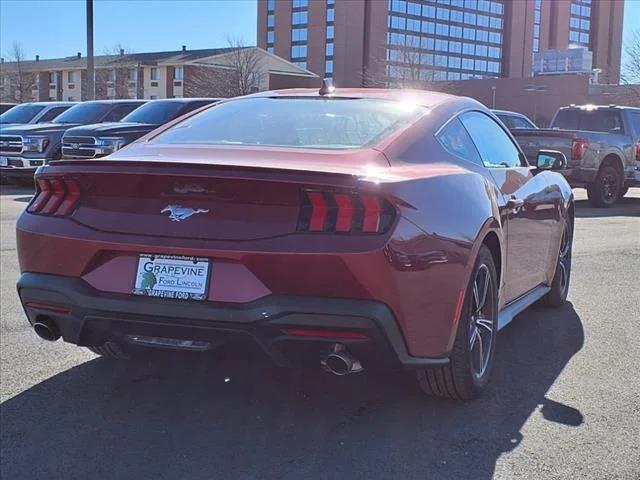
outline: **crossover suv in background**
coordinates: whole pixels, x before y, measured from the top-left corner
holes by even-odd
[[[196,98],[183,98],[181,99],[172,99],[152,100],[129,114],[118,122],[92,124],[71,128],[64,133],[62,144],[62,153],[64,158],[96,158],[108,155],[164,124],[187,113],[220,100],[218,99]]]
[[[453,398],[472,399],[486,387],[492,369],[498,330],[536,300],[557,307],[565,302],[570,280],[574,208],[572,191],[562,176],[550,170],[561,168],[566,160],[561,152],[541,151],[533,170],[510,133],[491,112],[475,100],[432,92],[371,89],[333,89],[326,82],[320,90],[300,89],[269,92],[223,101],[158,129],[104,159],[58,161],[40,168],[36,175],[37,193],[17,222],[17,246],[21,272],[17,291],[35,333],[48,340],[63,339],[105,356],[126,359],[155,347],[207,352],[225,345],[255,345],[280,366],[312,363],[340,376],[373,367],[413,369],[424,392]]]
[[[65,111],[76,104],[78,102],[31,102],[21,104],[14,107],[0,115],[0,135],[3,129],[17,125],[44,123],[50,122]]]
[[[32,183],[34,174],[37,167],[62,157],[61,148],[61,142],[64,132],[70,128],[76,126],[101,122],[114,122],[121,119],[132,111],[144,104],[145,100],[101,100],[78,103],[61,114],[50,122],[30,125],[20,125],[4,128],[0,132],[0,171],[3,181],[25,183]]]
[[[609,207],[626,194],[630,186],[640,186],[640,108],[610,105],[606,106],[587,105],[579,106],[572,105],[558,110],[552,121],[549,129],[525,130],[514,130],[513,134],[532,163],[540,149],[551,149],[563,152],[569,158],[567,168],[560,172],[565,176],[572,187],[581,187],[586,188],[589,201],[595,207]]]
[[[515,112],[510,111],[498,110],[493,109],[492,111],[503,123],[509,130],[530,129],[536,129],[538,128],[529,118],[522,114]]]

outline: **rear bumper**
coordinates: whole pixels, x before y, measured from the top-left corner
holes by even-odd
[[[334,343],[345,343],[368,366],[417,368],[448,363],[448,358],[430,358],[410,356],[394,315],[386,305],[376,301],[281,295],[270,295],[254,301],[238,305],[207,302],[188,302],[99,292],[80,279],[46,274],[23,273],[18,282],[18,292],[31,325],[38,317],[48,316],[56,322],[64,340],[77,345],[99,345],[109,340],[127,341],[129,334],[205,341],[214,346],[241,341],[247,341],[259,346],[277,365],[288,366],[293,363],[292,356],[302,354],[317,360],[321,351]],[[317,338],[297,337],[283,332],[286,328],[345,330],[363,333],[368,339]],[[61,313],[27,305],[31,303],[62,306],[68,309],[68,313]]]

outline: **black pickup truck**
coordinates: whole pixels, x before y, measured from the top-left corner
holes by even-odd
[[[539,150],[555,150],[563,152],[568,160],[567,169],[558,171],[565,176],[572,187],[586,187],[589,200],[596,207],[609,207],[625,194],[630,186],[640,186],[640,108],[616,106],[572,105],[558,110],[549,129],[528,129],[511,130],[531,163],[535,166],[535,159]]]
[[[150,101],[117,122],[101,123],[76,127],[70,129],[65,132],[62,142],[62,154],[65,159],[78,159],[97,158],[108,155],[170,121],[196,109],[219,101],[219,99],[209,98],[181,98],[179,99],[163,99]]]
[[[3,182],[12,183],[32,183],[35,170],[40,166],[61,158],[61,142],[64,133],[72,127],[99,122],[116,122],[146,102],[142,100],[100,100],[83,102],[75,105],[56,117],[51,122],[28,125],[18,125],[1,129],[0,137],[0,173]]]

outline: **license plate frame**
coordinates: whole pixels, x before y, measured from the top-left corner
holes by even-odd
[[[134,295],[169,299],[193,301],[202,301],[207,299],[213,262],[209,258],[200,257],[139,253],[137,262],[132,291]]]

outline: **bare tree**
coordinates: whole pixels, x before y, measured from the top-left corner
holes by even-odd
[[[634,105],[640,105],[640,30],[636,30],[624,47],[625,51],[626,61],[622,68],[621,77],[621,82],[625,87],[622,95],[626,101]]]
[[[33,86],[35,77],[33,73],[26,70],[25,65],[25,54],[21,45],[17,42],[13,42],[10,50],[7,54],[12,63],[2,65],[2,75],[5,88],[8,86],[8,92],[3,92],[7,96],[9,100],[21,102],[30,101],[32,97],[31,91]]]
[[[263,59],[258,50],[252,47],[246,47],[241,40],[229,39],[229,51],[223,54],[209,62],[200,62],[189,65],[185,74],[185,81],[184,90],[187,96],[231,97],[245,95],[259,90],[265,74],[265,69],[262,63]]]
[[[138,70],[138,64],[132,56],[134,51],[120,43],[116,43],[110,48],[105,48],[102,53],[106,56],[111,57],[109,61],[101,68],[96,69],[96,98],[106,98],[108,88],[114,89],[115,98],[120,99],[136,98],[137,94],[137,79],[132,74],[132,70]],[[99,89],[101,95],[97,94]]]
[[[388,47],[388,59],[374,58],[371,63],[371,67],[364,70],[363,84],[368,87],[387,87],[405,89],[418,89],[454,93],[456,89],[455,84],[446,80],[446,72],[435,66],[435,55],[420,48],[420,38],[407,35],[406,39],[401,39],[405,42]]]

